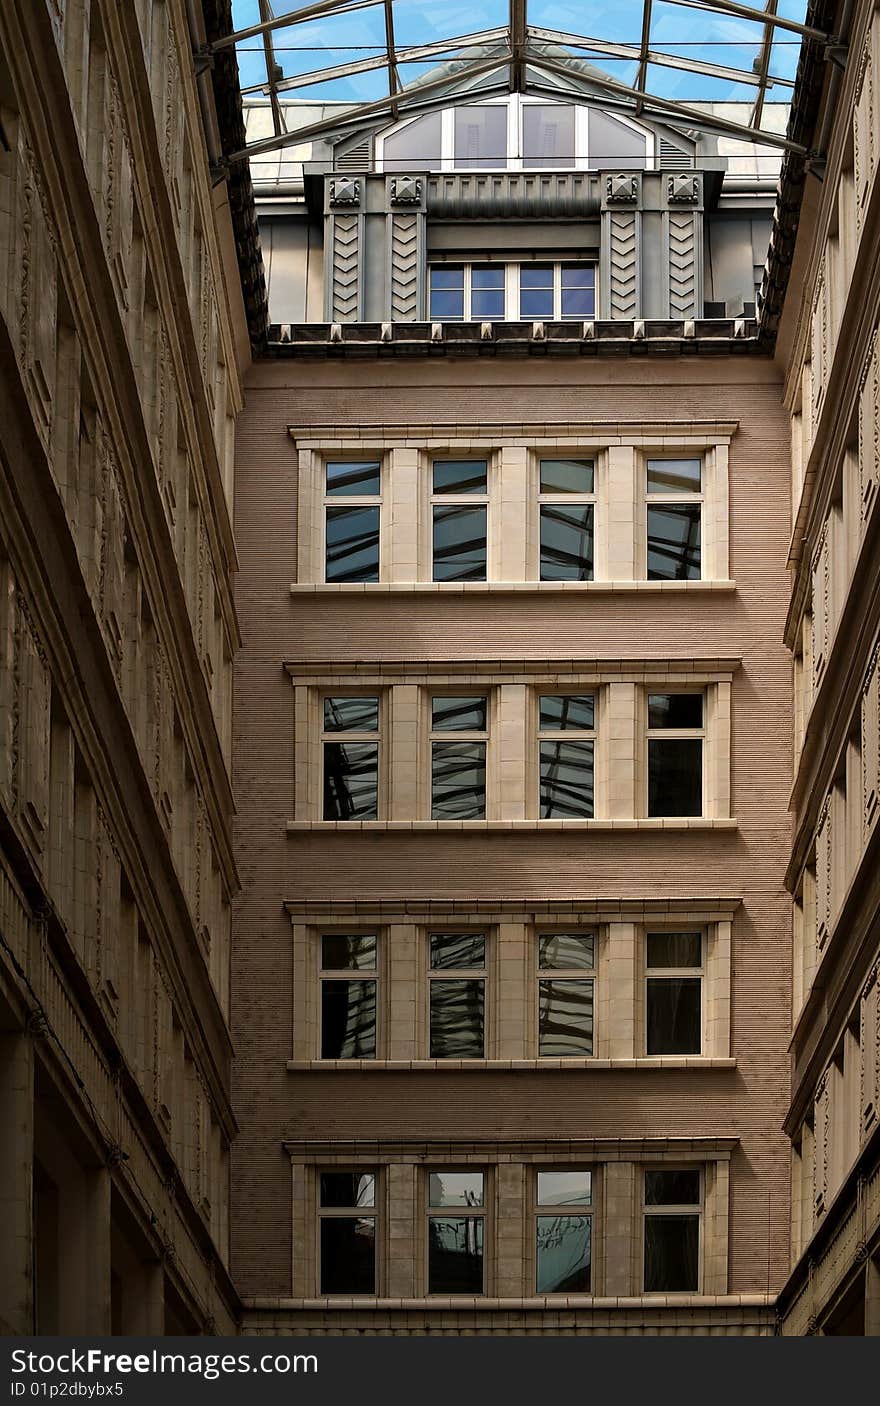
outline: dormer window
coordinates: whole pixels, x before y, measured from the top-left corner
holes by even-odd
[[[653,164],[654,140],[650,132],[633,121],[570,102],[554,102],[519,93],[480,103],[469,103],[422,115],[403,122],[377,139],[377,169],[388,171],[411,170],[449,170],[596,169],[607,167],[649,167]]]

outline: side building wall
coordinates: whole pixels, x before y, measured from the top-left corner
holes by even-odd
[[[239,1306],[228,1272],[228,1146],[236,1128],[229,1097],[230,901],[238,886],[230,833],[231,662],[239,637],[230,584],[234,558],[230,518],[234,417],[242,402],[234,329],[244,325],[239,289],[226,280],[211,188],[183,1],[9,0],[0,13],[0,979],[0,1120],[12,1134],[0,1147],[0,1328],[5,1333],[230,1332]]]

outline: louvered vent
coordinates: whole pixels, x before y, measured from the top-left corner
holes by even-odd
[[[661,137],[659,143],[660,167],[665,170],[682,170],[693,169],[693,157],[667,140]]]
[[[372,168],[372,142],[368,139],[342,152],[337,150],[334,157],[334,166],[337,171],[360,172],[367,171]]]

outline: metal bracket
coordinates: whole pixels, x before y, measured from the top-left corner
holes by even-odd
[[[226,157],[220,157],[209,165],[209,173],[212,189],[228,179],[230,170],[230,163]]]
[[[823,55],[826,60],[834,64],[843,71],[845,69],[849,53],[849,47],[847,43],[841,40],[834,39],[825,46]]]

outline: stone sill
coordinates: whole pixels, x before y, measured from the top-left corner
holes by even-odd
[[[555,1295],[503,1298],[473,1295],[416,1297],[408,1298],[333,1296],[306,1298],[285,1297],[243,1299],[245,1311],[297,1310],[344,1311],[446,1310],[541,1311],[569,1308],[598,1309],[717,1308],[769,1308],[775,1303],[776,1293],[735,1294],[663,1293],[626,1296]]]
[[[411,1061],[390,1059],[310,1060],[288,1060],[285,1065],[289,1072],[342,1072],[483,1071],[491,1073],[510,1071],[543,1072],[609,1070],[729,1070],[737,1068],[736,1058],[697,1056],[668,1056],[637,1058],[589,1058],[585,1057],[505,1060],[501,1059],[416,1059]]]
[[[408,594],[557,594],[564,593],[601,595],[627,593],[649,594],[662,593],[730,593],[736,590],[736,581],[724,580],[663,581],[630,580],[541,582],[537,581],[439,582],[293,583],[290,588],[291,595]]]
[[[522,819],[516,820],[380,820],[358,821],[309,821],[289,820],[286,824],[287,833],[366,832],[472,832],[607,831],[708,831],[713,830],[732,831],[738,828],[737,818],[682,817],[672,818],[545,820]]]

